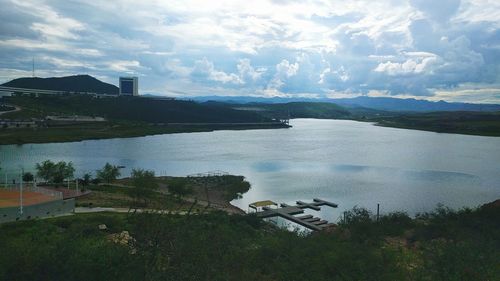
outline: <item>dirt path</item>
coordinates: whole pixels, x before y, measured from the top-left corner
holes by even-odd
[[[6,106],[12,106],[16,108],[14,110],[6,111],[0,111],[0,115],[2,115],[8,113],[16,112],[21,110],[21,108],[17,106],[9,105]]]
[[[187,211],[177,211],[165,210],[143,209],[135,209],[123,208],[115,207],[117,208],[107,207],[76,207],[74,212],[77,214],[82,213],[92,213],[109,212],[122,213],[135,212],[139,213],[148,212],[163,214],[168,214],[187,215]]]

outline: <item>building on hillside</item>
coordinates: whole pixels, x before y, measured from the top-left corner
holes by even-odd
[[[119,95],[122,96],[138,96],[138,77],[120,77],[119,80]]]

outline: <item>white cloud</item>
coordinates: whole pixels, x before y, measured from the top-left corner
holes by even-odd
[[[131,60],[133,61],[120,60],[116,60],[118,61],[113,61],[105,63],[108,68],[114,71],[129,73],[135,73],[141,66],[139,61]]]
[[[41,22],[33,22],[30,27],[32,30],[40,32],[45,38],[58,37],[68,39],[76,39],[80,37],[74,32],[84,30],[84,24],[72,18],[68,17],[62,16],[49,6],[39,2],[40,1],[28,1],[12,0],[12,3],[23,8],[23,10],[37,17]]]
[[[283,60],[278,64],[276,66],[277,76],[280,77],[284,77],[288,78],[293,76],[296,75],[299,69],[299,64],[296,62],[292,64],[287,60]]]
[[[346,94],[372,95],[376,93],[399,96],[404,95],[422,96],[428,100],[445,90],[466,84],[478,85],[480,89],[495,89],[491,85],[500,83],[499,18],[500,2],[492,0],[432,0],[330,1],[226,0],[216,1],[194,0],[176,1],[148,0],[94,1],[0,0],[0,70],[1,80],[5,80],[8,72],[20,74],[29,68],[27,58],[36,57],[39,73],[50,75],[75,72],[84,72],[113,81],[125,72],[141,76],[141,88],[152,91],[190,95],[203,94],[246,95],[255,94],[288,96]],[[449,93],[466,100],[483,95],[480,91],[469,91]]]
[[[256,69],[251,65],[251,61],[248,59],[240,59],[238,64],[237,67],[241,81],[249,81],[254,82],[260,79],[263,73],[267,71],[267,69],[263,68]]]
[[[213,62],[208,61],[206,57],[201,60],[196,60],[194,68],[192,74],[200,76],[205,77],[209,80],[225,83],[242,84],[244,83],[241,78],[237,75],[233,73],[228,74],[223,71],[216,70]]]
[[[384,63],[380,63],[374,70],[376,72],[384,72],[392,76],[411,74],[417,74],[428,73],[432,71],[434,66],[438,61],[438,57],[434,56],[431,56],[418,59],[409,59],[402,63],[399,63],[388,61]]]

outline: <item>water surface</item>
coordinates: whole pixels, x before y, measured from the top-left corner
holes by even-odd
[[[432,210],[439,202],[456,209],[465,206],[473,207],[500,198],[500,138],[437,133],[412,130],[378,127],[368,123],[339,120],[294,119],[291,129],[233,131],[224,131],[162,135],[123,139],[96,140],[68,143],[0,146],[1,167],[18,170],[22,165],[26,170],[33,169],[35,163],[48,159],[70,161],[74,163],[80,175],[86,172],[92,172],[103,166],[105,162],[126,166],[122,173],[128,174],[132,168],[154,169],[158,175],[184,175],[215,170],[220,170],[245,176],[252,183],[252,189],[234,204],[246,210],[248,204],[255,201],[268,199],[280,202],[292,203],[296,200],[310,200],[316,197],[339,203],[339,209],[324,211],[323,215],[331,220],[339,217],[342,210],[351,208],[356,205],[375,210],[377,202],[381,204],[381,211],[406,211],[411,214]]]

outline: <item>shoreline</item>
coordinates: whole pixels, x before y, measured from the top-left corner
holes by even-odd
[[[204,212],[207,210],[215,210],[222,211],[228,214],[234,214],[245,215],[245,211],[231,204],[233,200],[242,194],[246,193],[251,187],[250,183],[246,181],[243,176],[231,175],[223,175],[221,176],[193,177],[183,177],[159,176],[155,177],[158,187],[153,200],[146,206],[139,207],[135,206],[134,209],[155,209],[165,211],[186,211],[191,208],[196,212]],[[96,208],[113,208],[117,209],[124,208],[131,208],[132,198],[128,197],[128,192],[133,186],[130,177],[115,180],[112,184],[100,184],[87,187],[91,192],[76,199],[76,207],[87,208],[91,209]],[[169,190],[170,186],[183,181],[184,186],[189,192],[179,197]]]
[[[150,136],[168,134],[188,133],[209,132],[224,130],[249,130],[272,129],[286,129],[292,127],[286,124],[270,123],[239,124],[237,123],[223,124],[209,124],[205,125],[201,124],[185,125],[177,124],[172,126],[132,125],[131,126],[115,124],[105,124],[105,127],[63,127],[41,128],[0,129],[0,145],[19,145],[38,144],[55,143],[78,142],[88,140],[117,139]]]
[[[496,132],[475,132],[456,130],[436,130],[414,126],[412,126],[401,124],[388,124],[383,122],[375,121],[366,121],[371,123],[375,126],[383,127],[387,128],[391,128],[411,130],[430,132],[441,134],[449,134],[464,135],[471,136],[492,137],[500,137],[500,131]],[[354,121],[360,121],[359,119]]]
[[[108,123],[104,124],[86,124],[82,126],[53,127],[47,128],[20,128],[0,129],[0,145],[20,145],[77,142],[91,140],[118,139],[150,136],[168,134],[209,132],[224,130],[233,130],[231,131],[244,130],[277,129],[286,129],[292,126],[281,123],[226,123],[217,124],[215,123],[206,124],[198,123],[175,124],[161,125],[139,124]],[[419,126],[414,126],[387,121],[374,119],[361,119],[357,118],[347,119],[333,119],[311,118],[319,120],[344,120],[369,123],[375,126],[382,127],[439,133],[489,137],[500,137],[500,131],[465,131],[459,128],[427,128]]]

